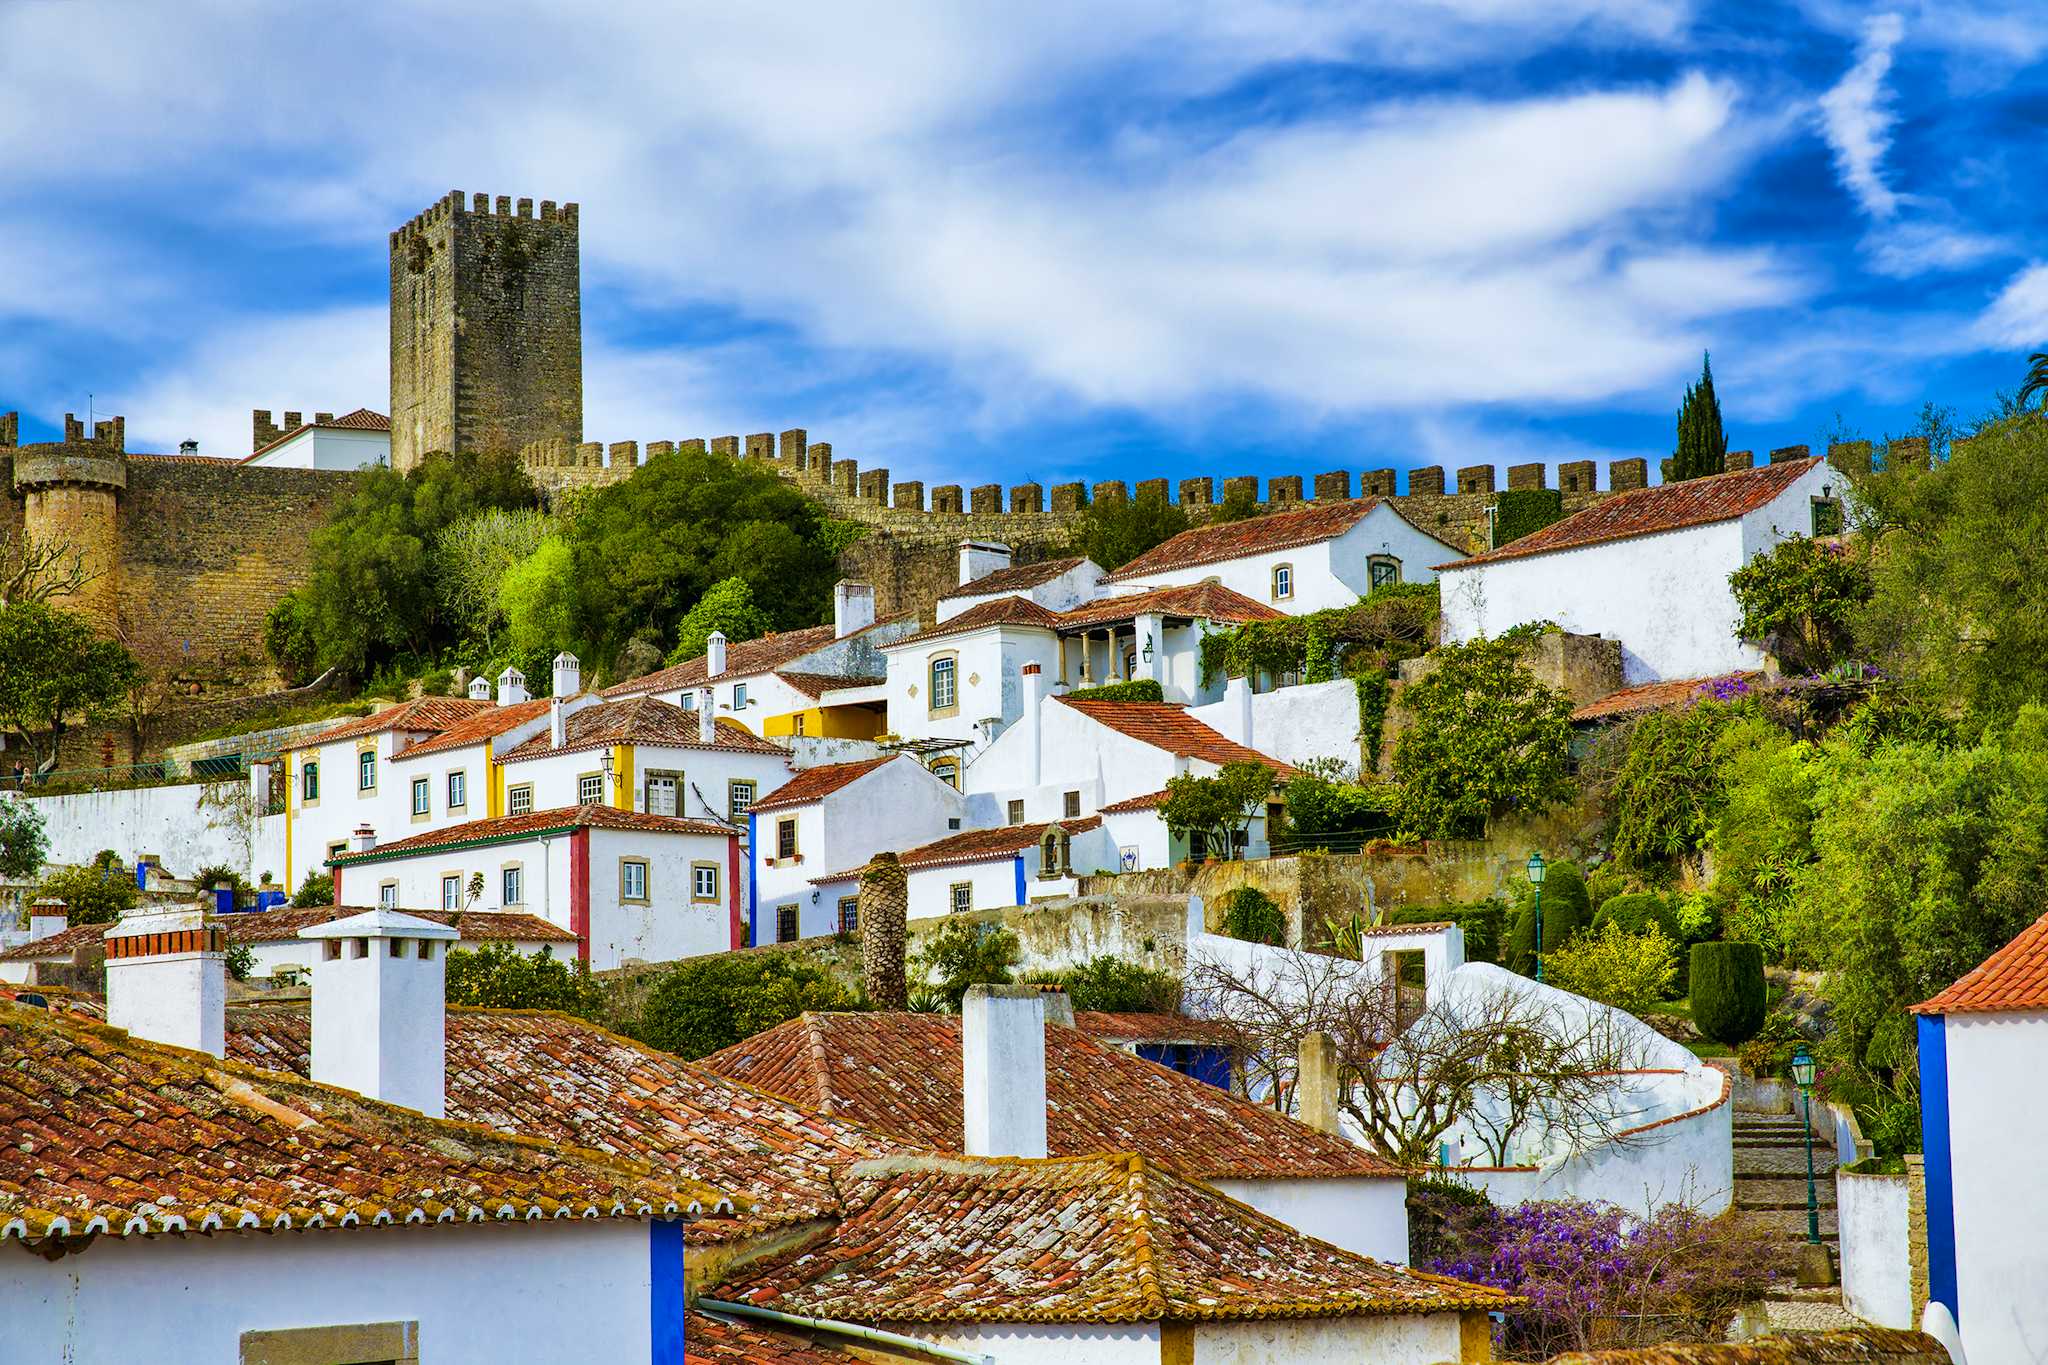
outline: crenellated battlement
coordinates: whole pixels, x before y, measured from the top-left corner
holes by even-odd
[[[125,418],[118,416],[94,422],[90,434],[75,414],[66,413],[60,441],[18,445],[18,414],[9,413],[0,418],[0,434],[12,451],[12,485],[17,493],[66,486],[118,491],[126,488]]]
[[[452,190],[390,234],[391,244],[396,246],[451,220],[464,216],[516,219],[557,224],[572,229],[579,227],[579,206],[575,201],[560,204],[548,198],[537,202],[531,198],[475,193],[469,196],[459,190]]]

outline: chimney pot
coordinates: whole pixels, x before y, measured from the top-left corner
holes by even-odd
[[[566,741],[565,711],[565,698],[559,693],[550,699],[549,712],[549,726],[550,748],[561,749]]]
[[[31,939],[38,940],[49,937],[65,929],[68,924],[68,908],[65,902],[56,898],[42,898],[32,903],[29,910],[29,927]]]
[[[374,828],[365,822],[357,826],[353,834],[351,851],[357,853],[368,852],[376,847],[377,840]]]
[[[697,695],[698,707],[699,742],[707,744],[714,743],[716,738],[715,693],[711,688],[699,689]]]
[[[325,941],[331,949],[316,956],[313,972],[311,1078],[441,1118],[445,1113],[445,955],[459,935],[455,929],[394,910],[378,909],[302,929],[298,938]]]
[[[726,671],[727,653],[727,637],[720,631],[715,630],[707,637],[706,656],[706,677],[718,677]]]
[[[1296,1113],[1301,1122],[1320,1131],[1341,1135],[1339,1065],[1334,1041],[1327,1033],[1310,1031],[1303,1035],[1299,1048],[1296,1090]]]
[[[166,909],[148,908],[126,914],[106,935],[107,1023],[141,1038],[223,1057],[225,1048],[226,971],[219,930],[207,927],[203,904]]]
[[[467,694],[472,700],[489,701],[492,695],[492,688],[489,679],[478,675],[468,685]]]
[[[871,585],[842,579],[834,587],[834,612],[835,638],[844,638],[873,625],[876,617],[874,590]]]
[[[552,696],[559,699],[576,695],[581,691],[580,676],[580,662],[576,656],[565,651],[555,656],[552,665]]]
[[[1000,542],[965,539],[958,543],[959,565],[959,585],[963,587],[991,573],[1010,567],[1014,554],[1010,546]]]
[[[525,686],[525,677],[518,669],[508,666],[500,675],[498,681],[498,705],[510,705],[526,701],[530,698]]]
[[[962,1008],[963,1120],[967,1155],[1043,1158],[1047,1155],[1046,1080],[1046,1004],[1033,986],[977,985],[969,987]]]
[[[1026,786],[1036,786],[1041,782],[1042,702],[1044,693],[1041,665],[1033,662],[1024,665],[1020,671],[1022,686],[1022,710],[1018,724],[1025,734],[1023,739]]]

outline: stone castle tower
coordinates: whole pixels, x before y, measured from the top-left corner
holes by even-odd
[[[121,552],[120,501],[128,483],[128,460],[125,450],[125,421],[121,417],[95,422],[90,435],[72,413],[65,415],[62,441],[18,446],[18,416],[0,413],[0,449],[11,449],[13,491],[23,499],[23,534],[76,553],[91,578],[78,593],[56,597],[53,602],[80,612],[109,634],[117,628]]]
[[[536,217],[533,200],[476,194],[467,206],[460,191],[449,194],[390,236],[390,353],[392,466],[407,471],[429,452],[518,451],[533,441],[582,441],[582,400],[578,205],[542,201]]]

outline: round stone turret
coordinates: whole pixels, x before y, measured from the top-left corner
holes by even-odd
[[[12,451],[11,485],[24,502],[23,532],[26,539],[77,554],[87,580],[77,591],[53,597],[52,602],[81,612],[103,629],[113,629],[117,618],[119,547],[119,500],[127,486],[128,462],[125,450],[125,421],[119,416],[95,423],[90,436],[73,414],[66,414],[63,441],[16,446]]]

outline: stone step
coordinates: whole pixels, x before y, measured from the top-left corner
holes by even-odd
[[[1793,1149],[1804,1151],[1806,1147],[1804,1139],[1798,1137],[1780,1138],[1774,1137],[1766,1138],[1751,1137],[1737,1139],[1733,1145],[1738,1149],[1781,1150]],[[1815,1147],[1817,1153],[1825,1150],[1816,1142]]]
[[[1776,1176],[1804,1180],[1806,1173],[1806,1159],[1803,1151],[1794,1149],[1778,1150],[1737,1149],[1733,1154],[1735,1174],[1740,1178]],[[1816,1161],[1815,1171],[1816,1181],[1832,1185],[1834,1177],[1832,1167]]]
[[[1796,1208],[1779,1208],[1761,1209],[1739,1208],[1736,1212],[1737,1219],[1744,1224],[1781,1235],[1788,1241],[1803,1240],[1807,1232],[1807,1211],[1803,1199]],[[1832,1242],[1836,1240],[1837,1234],[1835,1209],[1824,1206],[1819,1212],[1819,1227],[1822,1241]]]
[[[1735,1202],[1739,1208],[1767,1208],[1806,1207],[1807,1187],[1803,1176],[1795,1179],[1773,1174],[1761,1174],[1754,1176],[1739,1176],[1735,1191]],[[1819,1206],[1824,1210],[1833,1207],[1836,1199],[1832,1180],[1816,1179],[1814,1192]]]

